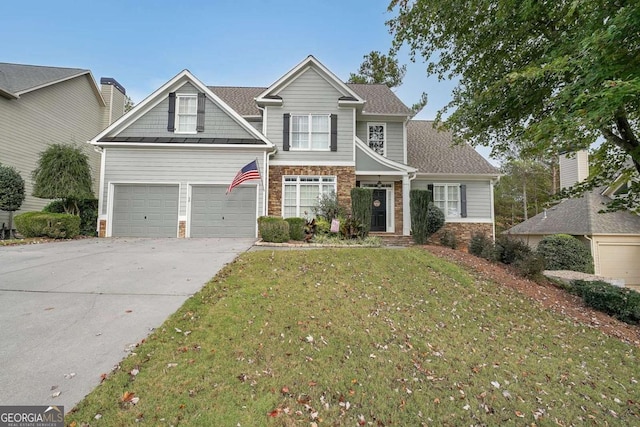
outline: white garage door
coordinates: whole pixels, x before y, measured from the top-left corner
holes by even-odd
[[[177,237],[178,219],[179,185],[139,185],[119,184],[114,186],[112,236],[117,237]]]
[[[607,277],[625,279],[625,284],[636,285],[640,285],[640,245],[626,244],[600,244],[598,247],[600,266],[600,275]]]
[[[229,195],[225,194],[227,186],[221,185],[192,185],[191,201],[190,237],[255,237],[257,224],[256,211],[256,186],[235,187]]]

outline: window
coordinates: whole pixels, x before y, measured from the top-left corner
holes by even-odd
[[[435,184],[433,188],[433,196],[434,204],[443,211],[446,217],[461,217],[460,194],[460,188],[459,184]]]
[[[290,150],[330,150],[330,115],[310,115],[291,115],[291,139]]]
[[[385,154],[386,130],[385,124],[381,123],[368,123],[368,141],[369,147],[377,153],[384,156]]]
[[[176,133],[196,133],[197,117],[197,95],[177,95],[176,110]]]
[[[283,217],[305,217],[309,218],[314,216],[313,209],[316,205],[321,194],[328,194],[332,192],[336,192],[336,176],[284,176],[283,206]]]

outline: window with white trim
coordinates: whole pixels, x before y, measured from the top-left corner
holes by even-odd
[[[460,184],[434,184],[433,189],[433,200],[435,205],[440,208],[447,218],[457,217],[461,217],[461,211]]]
[[[367,136],[368,140],[368,144],[370,148],[379,154],[385,156],[386,134],[386,125],[383,123],[368,123],[367,128],[368,128],[368,132]]]
[[[176,97],[176,122],[175,133],[196,133],[197,117],[197,94],[182,95],[178,94]]]
[[[330,150],[330,115],[316,115],[312,114],[304,115],[297,115],[291,114],[291,127],[290,150]]]
[[[325,194],[329,194],[336,191],[337,178],[333,176],[284,176],[283,203],[283,217],[301,217],[310,218],[314,216],[313,208],[317,205],[320,195]]]

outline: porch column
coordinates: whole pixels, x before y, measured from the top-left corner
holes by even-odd
[[[410,205],[410,180],[408,175],[404,175],[402,179],[403,206],[403,235],[408,236],[410,235],[411,226]]]

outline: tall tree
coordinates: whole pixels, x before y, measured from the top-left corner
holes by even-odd
[[[454,110],[445,122],[457,136],[473,143],[492,147],[492,155],[499,156],[512,141],[527,147],[528,151],[541,154],[551,151],[574,151],[588,147],[596,141],[604,141],[594,159],[600,166],[581,190],[610,181],[620,170],[637,178],[640,171],[640,113],[640,3],[636,0],[565,0],[545,1],[523,0],[392,0],[388,9],[398,14],[387,23],[393,35],[394,50],[407,44],[414,59],[417,54],[428,60],[427,72],[443,78],[457,76],[460,80],[446,109]],[[623,207],[633,207],[636,194],[640,193],[640,185],[636,180]],[[610,156],[612,152],[621,154],[614,163]]]
[[[8,228],[9,232],[8,237],[12,239],[13,219],[13,212],[17,211],[21,206],[25,198],[25,183],[19,172],[12,167],[0,164],[0,210],[9,211],[9,219]],[[0,238],[4,238],[4,230],[2,230],[3,233]]]
[[[388,55],[383,54],[378,51],[373,51],[368,54],[363,56],[364,59],[359,68],[358,73],[351,73],[347,83],[374,84],[384,84],[390,88],[394,88],[401,85],[406,73],[406,65],[400,65],[396,56],[391,53]],[[419,101],[413,104],[411,108],[414,116],[427,105],[427,95],[424,91],[420,97]]]
[[[36,197],[48,199],[61,199],[66,213],[79,214],[78,201],[93,198],[91,170],[89,165],[88,156],[78,147],[72,145],[58,144],[52,144],[45,151],[41,152],[36,169],[32,173],[34,183],[32,194]]]

